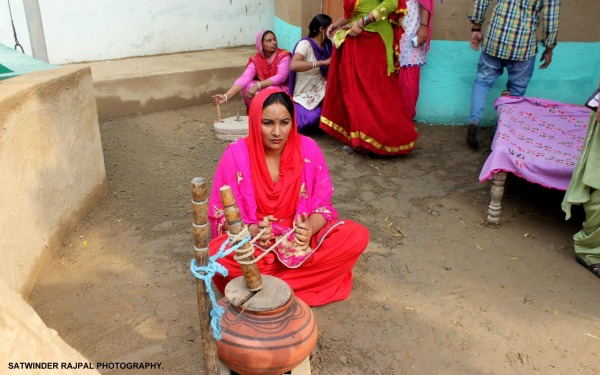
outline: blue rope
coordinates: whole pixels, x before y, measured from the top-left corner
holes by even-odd
[[[213,332],[213,336],[217,341],[221,341],[222,335],[221,318],[224,313],[224,309],[218,305],[212,286],[212,279],[217,272],[224,277],[228,275],[228,270],[216,261],[219,259],[229,255],[234,251],[251,240],[251,236],[249,234],[248,236],[235,245],[226,250],[227,245],[229,244],[230,240],[228,239],[222,244],[218,252],[214,255],[210,257],[206,266],[198,266],[195,259],[192,259],[190,266],[190,270],[195,277],[204,281],[207,293],[208,293],[212,304],[212,308],[210,313],[211,319],[211,327]]]

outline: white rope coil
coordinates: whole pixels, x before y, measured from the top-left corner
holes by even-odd
[[[271,246],[267,249],[259,256],[254,259],[250,260],[244,260],[244,258],[248,257],[254,253],[254,244],[260,237],[268,228],[266,227],[261,230],[255,237],[250,240],[250,243],[252,246],[245,248],[239,248],[235,250],[236,256],[235,254],[234,259],[240,264],[245,265],[249,265],[257,263],[261,259],[268,253],[273,250],[295,230],[295,227],[293,228],[282,236]],[[248,226],[244,226],[244,228],[236,235],[231,233],[227,231],[229,240],[232,246],[243,239],[250,235],[249,231]]]

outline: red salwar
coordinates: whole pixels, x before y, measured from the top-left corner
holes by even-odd
[[[363,31],[358,37],[347,37],[341,47],[334,50],[331,60],[320,126],[325,132],[358,150],[384,155],[407,154],[413,150],[418,136],[415,126],[404,104],[397,74],[393,73],[388,76],[385,46],[378,33]]]
[[[286,282],[294,290],[295,295],[311,306],[318,306],[346,299],[350,294],[352,287],[352,268],[368,244],[369,240],[369,233],[366,227],[348,220],[343,220],[344,224],[336,226],[331,231],[315,252],[301,265],[297,268],[286,268],[271,251],[256,263],[261,274],[274,276]],[[217,261],[230,271],[226,277],[216,274],[213,279],[215,286],[223,293],[226,285],[229,281],[241,275],[241,268],[231,254]],[[209,252],[211,256],[218,252],[222,244],[227,238],[227,234],[222,234],[211,241],[209,245]],[[316,246],[316,239],[320,237],[321,232],[327,231],[334,223],[330,223],[317,234],[312,237],[311,248]],[[255,257],[260,256],[264,251],[255,248]]]
[[[420,82],[420,73],[421,67],[419,66],[401,67],[399,77],[402,90],[402,97],[410,119],[414,119],[416,115],[416,108],[419,96]]]

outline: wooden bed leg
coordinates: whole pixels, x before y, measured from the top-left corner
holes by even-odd
[[[501,202],[503,195],[504,191],[504,187],[506,179],[506,172],[500,171],[493,173],[492,178],[492,183],[490,195],[491,195],[491,200],[488,209],[487,223],[498,225],[500,222],[501,206]]]

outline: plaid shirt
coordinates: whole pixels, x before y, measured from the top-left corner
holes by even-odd
[[[542,43],[547,47],[552,48],[556,45],[559,26],[559,12],[561,0],[497,0],[490,23],[485,31],[483,42],[483,51],[489,55],[497,58],[510,60],[523,61],[537,54],[537,41],[536,30],[541,16],[544,28],[544,39]],[[474,0],[474,14],[469,17],[471,21],[481,25],[485,19],[485,14],[491,0]]]

